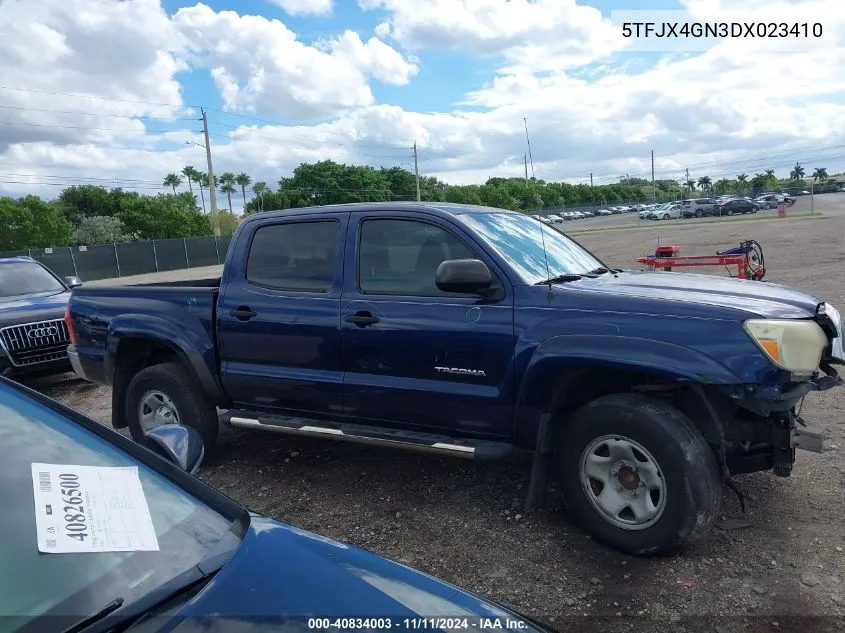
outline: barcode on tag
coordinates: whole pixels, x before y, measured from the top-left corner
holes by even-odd
[[[49,493],[52,492],[52,487],[50,473],[48,472],[39,472],[39,483],[41,492]]]

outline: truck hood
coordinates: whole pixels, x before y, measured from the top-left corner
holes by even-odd
[[[778,284],[709,275],[671,272],[625,271],[617,276],[606,274],[594,279],[587,279],[562,285],[567,291],[571,290],[595,293],[609,293],[615,296],[627,296],[640,298],[683,302],[743,311],[766,318],[807,318],[815,315],[816,307],[821,300],[816,297]]]
[[[263,517],[253,516],[248,532],[236,553],[207,586],[177,613],[175,629],[178,633],[275,630],[304,631],[319,630],[308,626],[308,617],[393,618],[393,629],[398,628],[399,619],[407,617],[467,617],[472,625],[480,617],[518,620],[525,623],[523,633],[538,633],[544,629],[503,608],[418,571],[357,548]]]
[[[58,293],[43,294],[5,299],[0,299],[0,327],[32,322],[59,318],[63,317],[71,292],[66,291]]]

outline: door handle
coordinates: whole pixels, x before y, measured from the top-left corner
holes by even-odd
[[[243,321],[248,320],[256,316],[258,314],[247,306],[239,306],[238,308],[234,309],[230,312],[231,316],[235,317]]]
[[[344,321],[361,326],[371,325],[379,322],[380,319],[368,312],[359,312],[352,315],[348,315],[344,317]]]

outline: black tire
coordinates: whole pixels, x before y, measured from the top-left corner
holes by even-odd
[[[623,393],[599,397],[575,412],[562,429],[557,457],[562,496],[574,522],[601,542],[620,551],[637,555],[659,555],[672,553],[691,545],[709,531],[720,507],[722,488],[718,465],[713,451],[693,423],[679,410],[661,401],[638,394]],[[582,485],[582,458],[592,442],[604,436],[618,436],[610,441],[632,440],[652,455],[663,486],[663,508],[652,524],[635,529],[617,526],[602,514],[591,499],[596,493],[592,482]],[[626,506],[615,515],[617,522],[626,510],[633,516],[630,507]],[[616,495],[629,495],[631,491],[618,488]],[[638,466],[647,472],[646,463],[638,458]],[[655,506],[659,505],[651,493],[647,493]],[[633,494],[641,494],[641,488],[635,486]],[[618,467],[609,462],[608,469]]]
[[[662,219],[664,220],[668,220],[670,219],[670,215],[668,214],[664,214]]]
[[[211,456],[216,443],[219,429],[219,424],[216,406],[206,402],[204,396],[192,377],[182,364],[169,362],[147,367],[135,375],[128,386],[125,399],[125,414],[131,436],[136,442],[144,443],[144,434],[140,421],[139,409],[143,396],[150,391],[157,391],[167,396],[175,406],[180,423],[195,429],[202,438],[206,455]]]
[[[703,213],[701,209],[697,209],[695,213],[695,215],[697,218],[701,218],[703,215]]]

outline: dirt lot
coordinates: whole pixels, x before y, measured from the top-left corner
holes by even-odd
[[[812,426],[831,435],[836,449],[823,455],[800,454],[793,477],[783,480],[768,474],[744,476],[736,481],[749,500],[749,528],[715,530],[708,540],[683,555],[657,560],[626,557],[596,544],[566,521],[550,483],[547,507],[529,516],[519,508],[527,486],[527,462],[487,465],[339,443],[237,431],[223,433],[221,455],[205,467],[202,478],[254,510],[401,561],[541,619],[559,630],[701,630],[726,632],[754,630],[845,630],[845,535],[843,503],[845,484],[845,389],[809,396],[802,412]],[[577,236],[582,243],[617,267],[638,267],[635,261],[656,243],[681,245],[684,253],[710,253],[752,236],[765,246],[770,279],[810,291],[841,307],[845,305],[845,216],[834,214],[825,218],[658,226],[641,230],[605,231]],[[36,383],[36,387],[105,423],[109,423],[109,391],[66,376]],[[734,494],[726,490],[723,517],[742,517]]]

